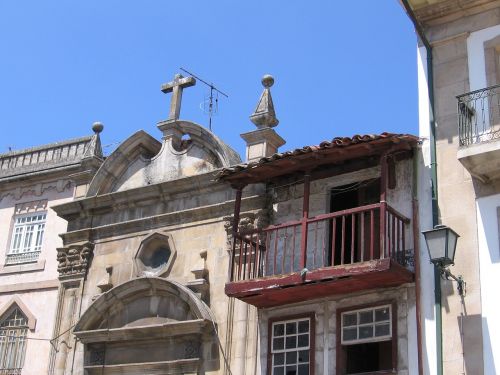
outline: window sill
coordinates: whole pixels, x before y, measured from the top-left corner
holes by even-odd
[[[39,271],[43,271],[45,267],[45,260],[38,260],[37,262],[33,263],[22,264],[8,265],[4,265],[0,267],[0,275],[6,275],[10,274],[19,273]]]
[[[350,373],[346,375],[384,375],[393,374],[397,374],[397,371],[395,370],[379,370],[377,371],[372,371],[357,373]]]

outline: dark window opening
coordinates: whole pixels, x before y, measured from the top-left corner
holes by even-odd
[[[379,253],[379,210],[375,210],[372,215],[370,212],[346,214],[331,220],[330,224],[329,239],[330,248],[334,251],[329,252],[328,263],[332,265],[348,264],[362,261],[369,260],[371,256],[371,248],[373,245],[373,256],[376,257]],[[354,183],[333,188],[330,194],[330,212],[336,212],[377,203],[380,201],[380,178],[373,179]]]
[[[346,374],[359,374],[376,371],[388,370],[392,370],[392,341],[387,341],[343,346],[342,349],[345,355],[345,362]]]
[[[143,258],[143,262],[145,266],[150,267],[154,269],[158,268],[167,263],[170,257],[171,253],[169,247],[161,246],[152,251]]]

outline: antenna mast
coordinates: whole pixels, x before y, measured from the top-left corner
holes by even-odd
[[[223,92],[216,87],[215,87],[213,83],[209,83],[198,76],[192,73],[181,67],[180,66],[180,70],[184,72],[205,84],[210,88],[209,105],[208,109],[209,121],[209,130],[212,131],[212,117],[217,110],[218,104],[218,94],[220,94],[227,98],[229,96]],[[215,109],[214,106],[214,91],[216,95],[215,98]]]

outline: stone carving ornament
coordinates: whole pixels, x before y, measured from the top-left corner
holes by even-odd
[[[259,228],[263,228],[269,225],[269,209],[261,209],[253,212],[249,212],[241,213],[238,228],[238,232],[246,231]],[[230,216],[224,217],[224,226],[227,236],[227,241],[226,243],[228,251],[232,251],[233,243],[233,234],[234,216],[232,215]]]
[[[57,249],[57,255],[59,278],[84,277],[89,267],[93,252],[94,244],[90,242],[86,242],[82,244],[76,244],[60,248]]]

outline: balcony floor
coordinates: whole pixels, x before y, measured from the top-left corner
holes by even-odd
[[[226,283],[225,291],[228,296],[237,298],[256,307],[270,307],[330,296],[372,289],[397,286],[415,280],[412,272],[391,259],[384,259],[340,266],[326,267],[307,272],[306,277],[302,279],[300,273],[279,275],[244,281]]]

